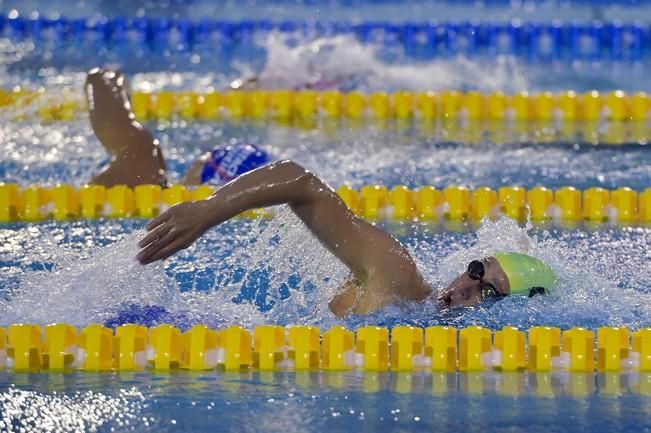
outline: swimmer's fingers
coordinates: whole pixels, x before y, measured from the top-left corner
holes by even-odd
[[[147,223],[146,228],[149,232],[150,231],[159,226],[170,219],[171,214],[168,210],[158,216]]]
[[[156,257],[160,251],[166,247],[174,241],[175,237],[174,233],[169,230],[163,235],[154,237],[149,243],[144,243],[141,251],[137,254],[136,258],[143,264],[147,264],[156,261]],[[143,239],[143,243],[144,241],[147,239]]]
[[[172,244],[163,250],[161,250],[159,254],[162,257],[155,259],[158,260],[164,260],[168,258],[170,256],[183,249],[187,248],[189,245],[183,242],[177,241]]]
[[[140,241],[139,240],[139,245],[141,248],[149,245],[156,242],[161,239],[168,234],[171,229],[170,224],[165,224],[161,223],[160,225],[156,226]]]
[[[146,264],[165,259],[182,249],[186,248],[190,245],[185,240],[177,238],[176,239],[172,236],[169,235],[160,241],[160,243],[156,243],[155,250],[152,251],[149,256],[144,258],[144,260],[139,258],[142,264]]]

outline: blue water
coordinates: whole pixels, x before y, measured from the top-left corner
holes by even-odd
[[[388,21],[392,22],[483,19],[489,21],[503,21],[512,19],[533,20],[589,21],[595,19],[610,21],[637,21],[649,7],[648,0],[534,0],[519,2],[500,0],[472,1],[451,1],[407,0],[400,2],[380,0],[283,0],[274,2],[250,0],[245,1],[225,0],[151,0],[135,3],[128,0],[79,0],[72,3],[62,1],[44,2],[40,0],[1,0],[0,7],[7,12],[14,10],[27,17],[37,12],[42,16],[56,17],[60,15],[74,17],[105,16],[109,17],[124,16],[166,17],[193,19],[214,18],[235,20],[270,19],[280,20],[297,19],[323,21]]]
[[[487,373],[453,375],[353,373],[305,374],[251,374],[183,373],[167,375],[141,374],[8,375],[0,372],[0,384],[15,383],[0,392],[0,411],[16,431],[24,425],[26,431],[39,431],[40,426],[55,425],[65,432],[75,427],[81,430],[106,432],[113,431],[163,432],[192,431],[254,432],[261,431],[308,432],[337,431],[392,431],[491,432],[514,431],[545,432],[649,432],[649,376],[635,377],[604,375],[491,374]]]
[[[451,137],[442,130],[424,132],[417,127],[400,131],[363,125],[348,127],[336,124],[324,127],[326,133],[322,134],[319,129],[292,128],[273,124],[201,123],[174,122],[147,125],[161,142],[171,181],[180,181],[186,171],[197,158],[214,147],[231,139],[255,143],[277,158],[295,159],[335,187],[346,184],[357,188],[369,183],[382,183],[390,187],[400,183],[414,188],[429,184],[441,188],[455,183],[470,187],[487,186],[495,189],[503,185],[519,185],[529,188],[540,184],[553,188],[571,185],[581,189],[597,186],[612,189],[627,186],[640,191],[649,186],[651,157],[648,147],[637,145],[617,146],[545,142],[539,143],[486,143],[469,144],[448,142]],[[77,121],[52,124],[42,124],[32,120],[20,123],[8,122],[0,125],[0,133],[7,139],[2,143],[3,153],[0,157],[0,179],[25,185],[37,183],[50,185],[63,182],[79,185],[88,182],[106,159],[106,154],[92,132],[86,118]],[[456,140],[464,141],[463,131]]]
[[[386,309],[371,315],[337,319],[328,311],[327,302],[347,275],[347,269],[317,243],[290,210],[280,207],[271,221],[234,220],[208,232],[198,243],[163,263],[142,267],[134,259],[144,220],[121,220],[21,223],[0,226],[0,327],[15,322],[67,322],[81,327],[94,322],[115,326],[129,321],[149,326],[169,322],[183,329],[200,322],[216,328],[235,323],[250,327],[263,323],[358,327],[369,323],[391,327],[399,324],[467,326],[477,324],[497,330],[503,326],[625,326],[632,330],[651,325],[651,228],[583,224],[576,227],[524,226],[505,219],[478,225],[379,223],[406,245],[434,290],[443,287],[473,259],[500,250],[523,250],[546,259],[561,279],[556,296],[527,299],[514,297],[476,308],[439,312],[431,302]],[[321,373],[231,374],[217,373],[0,374],[0,431],[265,431],[474,431],[649,432],[650,375],[427,374]],[[214,47],[165,51],[134,44],[117,48],[90,41],[71,46],[0,37],[0,86],[44,86],[50,91],[70,92],[80,98],[85,69],[101,64],[123,69],[135,90],[224,88],[235,78],[256,72],[266,88],[293,86],[293,81],[306,82],[318,75],[337,79],[339,88],[366,90],[424,89],[534,90],[651,90],[646,65],[611,62],[560,62],[543,64],[510,56],[457,56],[446,58],[416,58],[405,52],[344,37],[316,41],[270,35],[230,50]],[[612,146],[560,143],[555,140],[481,137],[468,144],[469,135],[450,136],[450,129],[386,128],[376,125],[334,124],[294,127],[268,124],[173,122],[147,124],[161,142],[172,182],[178,180],[197,157],[217,143],[233,139],[254,142],[279,158],[294,158],[334,186],[376,183],[407,186],[464,184],[469,187],[509,185],[588,188],[629,186],[640,191],[651,185],[651,150],[639,145]],[[419,2],[245,2],[147,2],[103,1],[53,2],[1,0],[0,9],[6,13],[15,8],[23,17],[38,9],[42,16],[172,16],[189,19],[364,20],[422,21],[424,16],[445,20],[582,20],[597,18],[630,22],[649,14],[647,1],[626,7],[582,2],[524,2],[511,7],[501,1],[483,5]],[[106,156],[83,116],[72,122],[43,124],[31,117],[15,122],[11,109],[0,112],[0,181],[28,184],[86,183]]]

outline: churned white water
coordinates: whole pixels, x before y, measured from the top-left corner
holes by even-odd
[[[475,234],[445,233],[407,226],[391,230],[405,242],[434,291],[441,288],[463,270],[469,261],[500,251],[520,251],[543,259],[553,268],[560,281],[554,296],[533,298],[513,297],[476,308],[439,312],[432,301],[387,309],[378,313],[339,320],[327,309],[327,302],[347,275],[347,270],[314,239],[298,219],[282,207],[269,223],[226,223],[223,228],[210,231],[196,245],[161,264],[142,266],[135,262],[136,241],[143,234],[128,227],[112,228],[117,237],[104,228],[78,224],[60,230],[76,234],[77,238],[67,240],[47,235],[52,227],[38,226],[3,232],[2,238],[21,239],[2,252],[1,260],[20,257],[19,247],[29,251],[15,276],[15,285],[0,303],[3,325],[17,321],[41,323],[60,321],[82,325],[93,322],[108,322],[131,307],[159,307],[167,312],[157,320],[174,322],[182,326],[203,322],[218,326],[234,323],[250,326],[261,323],[332,325],[340,322],[352,326],[366,323],[468,324],[477,323],[492,327],[510,324],[525,326],[552,324],[559,326],[583,326],[620,325],[635,328],[651,323],[649,289],[648,249],[650,238],[648,229],[614,229],[592,232],[585,230],[552,233],[520,227],[512,220],[485,221]],[[88,239],[103,239],[103,235],[117,240],[107,246],[85,246]],[[32,265],[39,262],[47,263],[47,270]]]
[[[315,37],[278,32],[256,35],[249,44],[224,51],[210,44],[202,45],[191,51],[133,46],[101,47],[91,44],[51,44],[29,40],[21,41],[0,38],[0,85],[7,88],[19,85],[28,88],[45,87],[49,90],[70,90],[80,93],[86,71],[96,66],[120,69],[126,73],[134,90],[155,91],[162,89],[205,91],[211,89],[223,90],[235,79],[256,76],[264,88],[301,88],[311,84],[321,88],[338,88],[343,90],[386,91],[401,89],[426,91],[447,89],[514,92],[522,91],[609,90],[620,89],[631,92],[651,89],[651,85],[644,62],[594,62],[582,61],[532,62],[511,55],[459,54],[426,58],[412,56],[399,44],[381,44],[361,41],[351,34],[328,37]]]

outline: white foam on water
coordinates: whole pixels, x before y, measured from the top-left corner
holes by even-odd
[[[236,226],[231,234],[212,230],[194,246],[171,259],[169,263],[142,266],[134,260],[141,231],[124,235],[108,246],[67,248],[60,238],[49,239],[34,235],[30,243],[41,245],[41,258],[55,263],[52,270],[25,271],[20,280],[20,287],[0,302],[3,325],[18,322],[48,323],[65,322],[81,326],[94,322],[110,321],[126,306],[158,306],[175,315],[185,324],[204,323],[217,327],[237,323],[248,327],[263,323],[289,324],[298,323],[327,327],[340,322],[328,309],[327,303],[348,274],[348,270],[313,237],[309,231],[287,207],[280,207],[271,221],[251,223],[248,229]],[[490,255],[497,251],[517,251],[541,258],[553,268],[559,280],[554,296],[529,298],[514,296],[493,304],[441,313],[431,301],[387,309],[367,316],[350,316],[343,323],[352,326],[368,323],[449,323],[463,325],[478,323],[494,327],[510,324],[522,326],[542,325],[571,326],[620,325],[635,328],[651,322],[648,294],[644,282],[650,280],[647,258],[637,236],[634,252],[626,236],[615,243],[611,236],[597,233],[576,234],[566,240],[524,227],[507,218],[484,222],[476,234],[439,234],[433,238],[421,237],[406,243],[433,289],[442,288],[476,258]],[[194,279],[203,270],[211,268],[216,272],[217,281],[212,289],[180,292],[175,277],[178,273],[189,273]],[[246,286],[254,292],[246,296],[248,300],[236,300]],[[38,260],[38,251],[27,255],[32,260]],[[641,281],[635,288],[629,283],[637,277]],[[165,266],[171,266],[172,279],[165,272]],[[603,245],[594,248],[601,236]],[[621,263],[621,256],[627,257],[626,264]]]
[[[177,283],[166,275],[164,262],[143,266],[134,259],[138,251],[137,242],[144,234],[140,231],[121,235],[117,241],[107,246],[86,248],[77,244],[75,249],[68,248],[63,239],[47,236],[48,228],[32,229],[33,233],[23,240],[21,247],[39,247],[27,254],[26,261],[39,261],[37,250],[41,250],[40,259],[51,264],[51,269],[25,270],[17,287],[0,300],[1,324],[63,322],[81,326],[91,323],[109,321],[127,306],[161,307],[171,314],[178,315],[184,323],[208,323],[216,326],[237,323],[248,326],[271,320],[280,323],[291,323],[297,320],[316,321],[327,311],[327,300],[336,286],[323,280],[335,281],[344,277],[343,266],[326,251],[288,208],[280,208],[275,219],[268,223],[254,223],[251,232],[235,233],[233,241],[218,239],[219,233],[209,234],[195,246],[180,254],[179,262],[190,255],[192,262],[178,271],[196,273],[205,268],[218,266],[222,271],[219,276],[221,282],[213,290],[180,292]],[[259,292],[265,284],[256,280],[256,272],[268,275],[268,292],[263,302],[272,306],[269,313],[263,313],[251,302],[234,302],[245,284],[251,283]],[[211,253],[213,240],[228,252],[218,263]],[[306,281],[311,281],[319,287],[314,290],[302,290]],[[245,275],[238,280],[233,274],[243,269]],[[245,244],[242,248],[233,245],[239,238]],[[293,285],[286,282],[292,277],[301,281]],[[252,295],[258,301],[261,292]]]
[[[47,244],[47,240],[41,245],[52,252],[54,266],[50,271],[44,270],[26,275],[19,289],[11,293],[8,301],[0,301],[0,306],[5,312],[2,322],[11,323],[38,323],[63,322],[80,325],[107,320],[113,312],[125,303],[133,303],[141,305],[165,305],[178,294],[167,285],[160,266],[143,267],[135,260],[137,232],[125,236],[111,245],[77,253],[66,250],[65,243],[61,247],[58,242]]]
[[[342,35],[315,39],[305,38],[296,39],[295,35],[271,32],[266,38],[262,38],[259,43],[265,57],[262,69],[255,68],[254,63],[235,59],[232,66],[243,76],[257,76],[262,88],[294,88],[317,83],[327,83],[331,86],[369,90],[411,89],[416,90],[463,89],[516,91],[530,88],[529,75],[521,62],[511,56],[497,56],[489,58],[469,58],[462,56],[416,61],[407,58],[400,46],[389,49],[391,58],[387,58],[387,48],[377,44],[360,42],[354,35]],[[81,71],[61,71],[56,68],[43,66],[38,67],[38,78],[9,70],[10,66],[24,60],[34,49],[30,42],[16,43],[0,39],[0,52],[5,54],[0,65],[0,84],[6,87],[19,86],[30,88],[44,86],[50,91],[65,91],[81,96],[85,73]],[[134,90],[155,91],[166,89],[204,90],[208,88],[224,89],[235,77],[208,69],[202,70],[198,70],[138,72],[127,78]],[[492,73],[486,73],[487,67]]]
[[[364,44],[351,34],[317,39],[296,44],[289,43],[291,36],[272,32],[262,43],[266,53],[266,62],[262,70],[257,74],[245,65],[241,65],[242,75],[257,75],[262,88],[293,88],[321,82],[330,83],[344,83],[351,82],[358,89],[380,89],[384,90],[401,89],[424,90],[457,89],[472,88],[486,91],[491,90],[515,91],[527,89],[529,85],[527,77],[512,57],[498,56],[489,62],[469,59],[462,56],[418,62],[405,60],[390,63],[382,60],[383,47],[373,44]],[[491,63],[491,74],[485,74],[485,63]],[[398,49],[398,57],[404,57],[400,49]]]

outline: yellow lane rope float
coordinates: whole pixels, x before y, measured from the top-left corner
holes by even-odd
[[[428,185],[413,190],[401,185],[388,188],[382,185],[365,185],[359,191],[345,185],[337,189],[337,193],[354,213],[369,220],[420,221],[450,220],[457,221],[478,221],[485,217],[493,218],[501,214],[519,220],[530,219],[535,222],[558,221],[577,223],[581,221],[594,222],[614,222],[631,225],[651,223],[651,187],[639,192],[626,187],[610,190],[598,187],[593,187],[582,191],[570,186],[554,190],[541,186],[529,189],[516,186],[501,186],[497,191],[487,187],[481,187],[471,190],[463,186],[453,185],[440,189]],[[90,219],[106,217],[111,218],[151,218],[173,205],[182,202],[207,198],[215,189],[206,185],[190,189],[178,184],[164,189],[157,185],[141,185],[131,189],[123,185],[107,188],[97,185],[85,185],[79,188],[64,183],[50,187],[33,185],[21,189],[17,184],[0,184],[0,222],[38,221],[47,219],[66,220],[79,218]],[[257,216],[266,215],[265,211],[249,211],[244,216]]]
[[[558,328],[541,326],[529,328],[527,333],[509,325],[496,332],[476,325],[458,330],[452,327],[434,326],[426,328],[399,325],[390,330],[384,327],[364,326],[353,332],[337,325],[323,333],[314,326],[297,326],[283,327],[271,325],[256,326],[252,332],[236,325],[216,330],[200,324],[184,332],[169,324],[148,328],[133,324],[118,326],[115,331],[100,324],[91,324],[80,330],[68,324],[58,323],[44,326],[29,324],[13,324],[0,330],[0,368],[17,372],[47,370],[55,371],[78,370],[86,371],[135,370],[151,369],[157,371],[222,369],[228,371],[258,370],[263,371],[302,370],[342,371],[349,370],[376,371],[407,371],[470,372],[483,370],[545,372],[557,370],[571,372],[588,372],[651,371],[651,328],[643,328],[634,332],[622,327],[601,327],[594,331],[578,327],[562,331]]]
[[[359,119],[365,118],[407,120],[416,118],[425,119],[457,119],[502,121],[506,120],[535,121],[563,120],[570,121],[644,121],[651,118],[651,97],[643,92],[628,94],[618,90],[604,93],[595,90],[583,93],[573,91],[505,94],[501,92],[461,92],[452,90],[437,92],[398,91],[389,93],[380,91],[367,93],[355,91],[345,93],[335,90],[322,91],[304,90],[236,90],[221,92],[212,91],[205,93],[185,91],[134,92],[131,97],[132,109],[140,120],[196,119],[200,120],[235,119],[265,119],[288,120],[292,118]],[[80,94],[67,91],[28,90],[17,87],[11,90],[0,90],[0,106],[21,108],[38,101],[36,109],[24,111],[45,120],[71,120],[78,112],[87,111]]]

